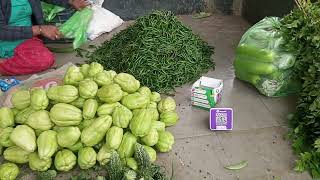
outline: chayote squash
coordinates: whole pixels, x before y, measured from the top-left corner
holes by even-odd
[[[94,119],[84,119],[80,124],[79,126],[78,126],[81,131],[85,128],[89,126],[93,123]]]
[[[33,129],[42,131],[49,130],[53,127],[53,123],[51,121],[49,116],[49,112],[45,110],[41,110],[31,113],[27,120],[25,121],[25,125],[26,124],[33,128]]]
[[[129,157],[131,158],[126,158],[126,165],[130,168],[136,171],[138,168],[138,164],[136,160],[134,159],[136,158]]]
[[[89,79],[86,79],[82,81],[79,84],[79,91],[80,97],[85,98],[83,99],[87,99],[94,98],[96,95],[98,90],[98,86],[94,81]]]
[[[112,126],[107,132],[106,137],[106,144],[109,148],[114,149],[118,149],[121,143],[123,135],[123,129],[116,126]]]
[[[81,123],[82,119],[82,114],[81,110],[71,105],[63,103],[58,103],[52,107],[49,114],[52,121],[54,123],[58,126],[71,126],[78,125]]]
[[[129,95],[129,93],[124,91],[123,93],[123,97],[124,97],[128,95]]]
[[[3,154],[5,160],[15,163],[23,164],[28,162],[28,154],[29,156],[30,152],[26,151],[21,148],[16,146],[13,146],[6,149]]]
[[[90,66],[89,64],[82,64],[81,68],[80,66],[80,71],[83,75],[85,77],[89,76],[88,75],[88,73]]]
[[[64,147],[69,147],[73,145],[78,142],[79,139],[81,135],[81,132],[79,128],[77,127],[70,126],[68,127],[64,127],[60,130],[57,133],[57,141],[59,146]]]
[[[64,77],[64,84],[67,85],[71,85],[78,86],[79,82],[83,80],[84,79],[84,75],[81,72],[79,67],[72,65],[74,66],[70,66],[67,70]]]
[[[114,111],[112,115],[113,123],[116,126],[122,128],[127,128],[133,116],[132,112],[127,108],[125,106],[119,105],[120,106],[115,107]]]
[[[152,112],[148,109],[138,109],[133,111],[133,117],[130,123],[129,127],[131,131],[135,136],[140,137],[146,136],[149,132],[151,128],[152,118]]]
[[[81,141],[84,145],[89,146],[93,146],[97,144],[103,139],[106,134],[107,130],[111,127],[112,121],[112,117],[108,115],[104,116],[102,116],[95,119],[91,125],[83,129],[82,133],[81,134]]]
[[[60,103],[70,103],[78,98],[79,93],[77,88],[71,85],[61,85],[63,86],[58,86],[50,87],[48,90],[47,95],[49,99]]]
[[[98,102],[94,99],[90,99],[86,100],[83,106],[83,118],[86,119],[90,119],[94,118],[98,107]]]
[[[50,168],[52,163],[52,159],[51,158],[45,159],[40,159],[40,156],[39,158],[38,153],[34,152],[29,154],[29,165],[30,169],[34,170],[35,171],[46,171]]]
[[[107,144],[106,144],[102,146],[99,151],[97,155],[97,161],[98,161],[100,165],[105,166],[103,165],[107,165],[107,164],[110,160],[112,153],[116,151],[115,150],[110,148],[109,148]]]
[[[31,98],[30,96],[31,107],[36,110],[42,110],[46,109],[49,104],[49,100],[44,89],[40,88],[35,88],[31,90]]]
[[[151,163],[152,162],[155,162],[157,157],[156,151],[151,147],[143,145],[144,150],[146,151],[150,158]]]
[[[0,180],[15,180],[17,177],[19,173],[19,169],[17,165],[13,163],[5,163],[0,165]]]
[[[14,126],[14,115],[11,109],[7,107],[1,107],[0,110],[0,128],[5,128],[10,126]]]
[[[33,112],[35,112],[37,111],[32,108],[33,107],[28,107],[28,108],[21,110],[15,117],[15,122],[19,124],[24,124],[25,122],[28,118]]]
[[[34,152],[36,149],[36,137],[35,133],[33,129],[26,125],[19,125],[15,127],[10,136],[10,140],[17,146],[18,146],[26,151],[30,152]]]
[[[11,102],[14,107],[20,110],[24,109],[30,106],[30,92],[27,90],[20,90],[14,93],[13,94],[11,98]]]
[[[138,90],[139,93],[144,95],[148,97],[151,97],[151,93],[152,94],[150,89],[148,87],[144,86],[142,88],[141,86]]]
[[[55,166],[58,171],[65,171],[65,172],[70,170],[76,165],[77,159],[77,158],[72,151],[65,149],[64,149],[60,151],[56,154],[54,161]]]
[[[41,130],[38,130],[37,129],[33,130],[35,131],[36,138],[37,137],[43,132],[45,131]]]
[[[11,108],[12,111],[15,117],[20,111],[20,110],[16,108]]]
[[[152,92],[151,97],[151,101],[156,102],[160,102],[161,100],[161,95],[160,94],[156,92]]]
[[[168,111],[161,113],[160,117],[160,121],[164,122],[166,126],[166,127],[176,125],[179,119],[179,118],[178,114],[174,111]]]
[[[70,103],[72,105],[78,108],[82,109],[85,101],[87,100],[85,99],[80,97],[78,98],[74,101]]]
[[[95,151],[92,147],[87,147],[80,149],[78,153],[78,164],[81,169],[88,169],[92,167],[96,164],[97,156],[96,152]]]
[[[158,108],[148,108],[152,115],[151,114],[152,118],[152,121],[158,121],[159,119],[159,113],[157,109]]]
[[[166,98],[161,100],[158,104],[158,109],[160,113],[162,113],[168,111],[174,111],[176,109],[176,105],[175,101],[172,97],[168,97]]]
[[[169,152],[171,150],[174,143],[174,137],[170,132],[166,131],[162,131],[158,132],[159,134],[159,139],[156,145],[156,149],[157,148],[159,152]]]
[[[112,71],[103,71],[95,75],[94,80],[99,86],[103,86],[108,85],[113,83],[113,79],[115,75],[113,74],[116,72]]]
[[[137,141],[137,139],[134,135],[129,132],[126,132],[123,136],[122,141],[117,151],[118,151],[120,158],[125,158],[132,157],[134,153],[135,149],[135,145]]]
[[[77,152],[82,148],[84,147],[81,141],[79,140],[78,142],[71,146],[67,147],[67,148],[73,152]]]
[[[9,147],[14,146],[14,143],[10,140],[10,136],[13,130],[13,128],[11,127],[6,127],[8,128],[0,129],[0,146],[5,147]]]
[[[147,105],[146,109],[147,108],[150,108],[148,109],[153,108],[157,109],[157,103],[152,101]]]
[[[160,121],[153,121],[151,127],[151,129],[155,129],[159,132],[160,131],[165,131],[165,123]]]
[[[47,130],[47,131],[42,132],[39,136],[37,140],[38,152],[39,158],[42,159],[51,159],[51,158],[57,150],[58,148],[57,138],[57,134],[55,131],[51,130]]]
[[[158,141],[159,136],[157,130],[155,129],[151,129],[149,133],[145,136],[141,138],[141,140],[145,145],[150,146],[154,146]]]
[[[125,91],[129,93],[133,93],[137,91],[138,90],[140,86],[140,82],[139,81],[135,79],[135,77],[129,74],[125,73],[118,73],[114,78],[114,82],[120,85],[123,91]]]
[[[116,106],[120,106],[121,104],[118,102],[114,103],[112,103],[110,104],[106,103],[98,107],[97,112],[98,116],[112,115],[113,112]]]
[[[148,96],[141,94],[137,92],[137,93],[130,94],[122,98],[121,103],[128,108],[132,110],[135,109],[137,109],[146,108],[150,101],[150,98]]]
[[[90,65],[89,69],[88,70],[88,77],[93,77],[97,74],[103,71],[104,69],[102,65],[96,62],[92,62]]]
[[[105,102],[110,104],[113,103],[120,101],[123,95],[123,91],[122,91],[120,86],[116,84],[111,84],[102,87],[98,90],[97,95],[101,101]]]

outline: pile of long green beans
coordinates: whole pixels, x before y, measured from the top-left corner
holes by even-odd
[[[115,36],[109,41],[104,43],[99,47],[89,56],[90,62],[98,62],[105,66],[106,69],[111,69],[120,72],[126,72],[133,75],[144,85],[149,87],[153,90],[158,92],[167,93],[184,84],[194,81],[211,68],[214,69],[215,65],[211,57],[213,53],[213,48],[197,36],[193,34],[191,30],[185,26],[175,17],[173,13],[164,11],[153,11],[150,15],[139,18],[135,24],[124,30]]]

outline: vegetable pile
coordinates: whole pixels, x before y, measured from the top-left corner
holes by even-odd
[[[112,69],[118,72],[125,72],[134,75],[143,85],[148,86],[151,90],[163,93],[167,93],[175,88],[197,79],[211,68],[216,67],[211,58],[213,50],[209,45],[191,32],[193,31],[186,27],[170,12],[155,11],[149,15],[138,19],[136,23],[115,36],[108,42],[106,42],[89,55],[89,61],[101,63],[107,69]]]
[[[63,85],[51,87],[47,90],[36,88],[30,90],[21,90],[14,93],[11,100],[13,108],[4,107],[0,108],[0,145],[4,150],[3,155],[4,159],[10,162],[0,166],[0,179],[12,180],[18,175],[19,169],[15,164],[23,164],[28,163],[30,168],[35,171],[46,171],[52,167],[59,171],[69,171],[77,165],[82,169],[90,169],[98,163],[109,168],[113,168],[114,164],[109,161],[117,161],[113,158],[119,157],[121,166],[130,168],[133,172],[137,171],[137,177],[146,179],[145,175],[151,178],[158,173],[154,172],[155,168],[151,168],[155,174],[141,174],[139,170],[144,164],[139,164],[133,156],[141,151],[137,146],[142,147],[150,160],[149,165],[156,160],[156,149],[160,152],[170,152],[174,143],[174,136],[164,128],[177,124],[179,117],[176,110],[176,104],[173,98],[169,97],[162,99],[159,93],[153,92],[147,87],[141,87],[139,82],[134,76],[124,73],[117,73],[113,71],[106,71],[101,64],[97,63],[85,64],[80,67],[74,66],[69,67],[65,75]],[[111,169],[108,174],[115,175]],[[158,166],[157,171],[160,171]]]
[[[320,85],[320,35],[320,24],[319,20],[320,16],[320,3],[318,2],[313,4],[306,0],[298,0],[298,7],[290,14],[283,18],[280,28],[282,35],[287,43],[285,47],[297,53],[297,58],[294,69],[296,75],[302,79],[303,83],[303,87],[298,99],[298,104],[295,115],[289,118],[290,122],[293,127],[293,131],[291,133],[291,137],[293,140],[293,147],[296,152],[300,154],[300,158],[297,162],[296,170],[301,172],[307,170],[309,171],[315,179],[320,178],[320,93],[319,89]]]

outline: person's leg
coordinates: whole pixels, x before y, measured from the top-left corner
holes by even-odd
[[[27,40],[18,46],[17,47],[14,52],[14,56],[10,58],[3,60],[5,61],[0,62],[0,74],[5,75],[23,75],[37,73],[45,70],[51,67],[54,63],[54,55],[46,48],[41,40],[36,38],[32,38],[32,39]]]

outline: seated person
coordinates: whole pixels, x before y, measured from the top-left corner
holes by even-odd
[[[54,63],[54,55],[46,48],[41,40],[36,37],[40,36],[52,40],[56,40],[62,37],[57,27],[53,25],[44,25],[44,20],[40,0],[0,0],[0,75],[20,75],[36,73],[50,68]],[[78,10],[85,8],[88,4],[86,0],[42,0],[48,3]]]

